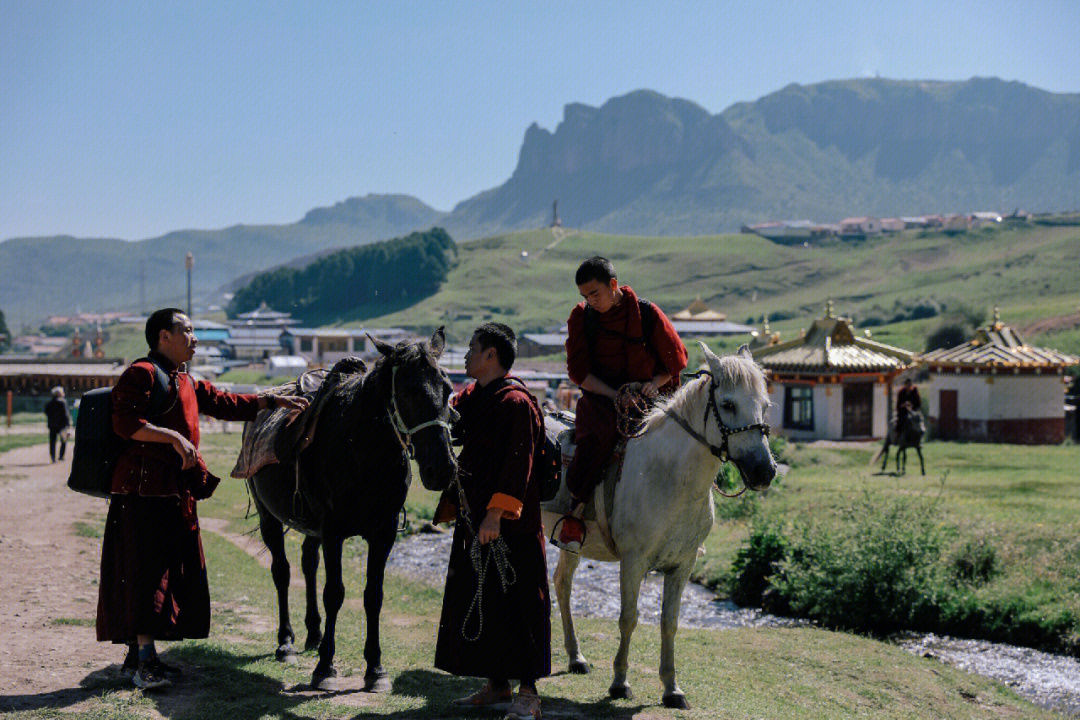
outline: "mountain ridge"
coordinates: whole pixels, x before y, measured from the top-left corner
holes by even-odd
[[[764,220],[803,217],[832,222],[849,215],[901,215],[993,209],[1069,209],[1080,197],[1080,94],[1051,93],[1014,81],[974,77],[965,81],[858,79],[789,86],[713,114],[692,101],[642,89],[614,97],[597,107],[569,102],[553,131],[533,123],[525,130],[514,171],[505,182],[461,201],[446,213],[404,194],[367,194],[308,211],[298,222],[284,225],[237,225],[217,230],[183,230],[139,241],[61,236],[10,239],[0,243],[0,266],[20,268],[0,286],[0,307],[23,306],[22,316],[38,317],[82,305],[133,309],[141,271],[146,281],[146,303],[175,302],[184,295],[183,254],[196,254],[195,290],[201,297],[245,275],[332,249],[388,239],[439,225],[459,241],[549,225],[554,199],[565,226],[606,233],[660,236],[712,235]],[[56,285],[55,277],[80,277],[81,283]]]

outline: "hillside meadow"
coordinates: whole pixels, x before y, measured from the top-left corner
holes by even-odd
[[[613,259],[621,279],[671,314],[699,297],[737,323],[780,314],[771,326],[790,339],[822,312],[826,300],[833,299],[837,313],[862,318],[909,307],[922,300],[932,300],[945,307],[941,317],[891,322],[871,328],[874,338],[912,350],[924,350],[926,336],[951,312],[971,308],[988,320],[992,306],[1000,306],[1003,320],[1019,329],[1046,318],[1061,318],[1052,328],[1027,339],[1080,354],[1080,303],[1074,270],[1080,263],[1080,226],[991,226],[955,236],[913,230],[854,242],[833,241],[808,247],[779,245],[758,236],[745,234],[674,238],[619,236],[569,230],[540,230],[502,235],[459,245],[459,261],[440,290],[416,304],[389,312],[371,307],[355,308],[328,320],[348,325],[447,327],[454,342],[464,342],[479,321],[504,321],[520,332],[541,331],[563,324],[578,296],[572,279],[581,260],[597,253]]]

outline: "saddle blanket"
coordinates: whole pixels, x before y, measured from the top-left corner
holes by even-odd
[[[244,479],[252,477],[263,467],[281,462],[275,450],[275,443],[281,430],[287,426],[289,411],[283,408],[268,408],[259,412],[255,420],[244,423],[241,449],[231,474],[233,478]],[[302,374],[295,380],[270,389],[262,394],[275,395],[305,396],[311,401],[325,381],[328,371],[324,369],[315,369]],[[304,417],[310,413],[306,412],[293,422],[303,427],[309,424],[314,425],[314,418]],[[310,433],[304,432],[303,436],[310,437]]]

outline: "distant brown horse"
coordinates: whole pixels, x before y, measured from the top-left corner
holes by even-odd
[[[898,418],[892,421],[882,449],[874,460],[882,458],[881,472],[884,472],[888,461],[888,452],[890,445],[896,445],[896,471],[898,475],[906,473],[906,453],[908,448],[914,448],[918,454],[922,475],[926,475],[924,461],[921,449],[921,440],[925,433],[925,423],[922,413],[917,410],[909,410],[906,417],[902,420]]]

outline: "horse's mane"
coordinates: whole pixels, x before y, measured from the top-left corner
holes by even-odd
[[[704,374],[685,384],[669,397],[660,401],[646,416],[644,421],[647,428],[656,421],[666,416],[665,408],[684,417],[692,417],[696,414],[700,415],[704,409],[700,404],[705,401],[709,385],[709,374],[720,387],[740,387],[755,395],[762,404],[767,405],[769,401],[766,383],[762,372],[751,359],[736,355],[721,356],[717,367],[710,367],[708,374]]]

